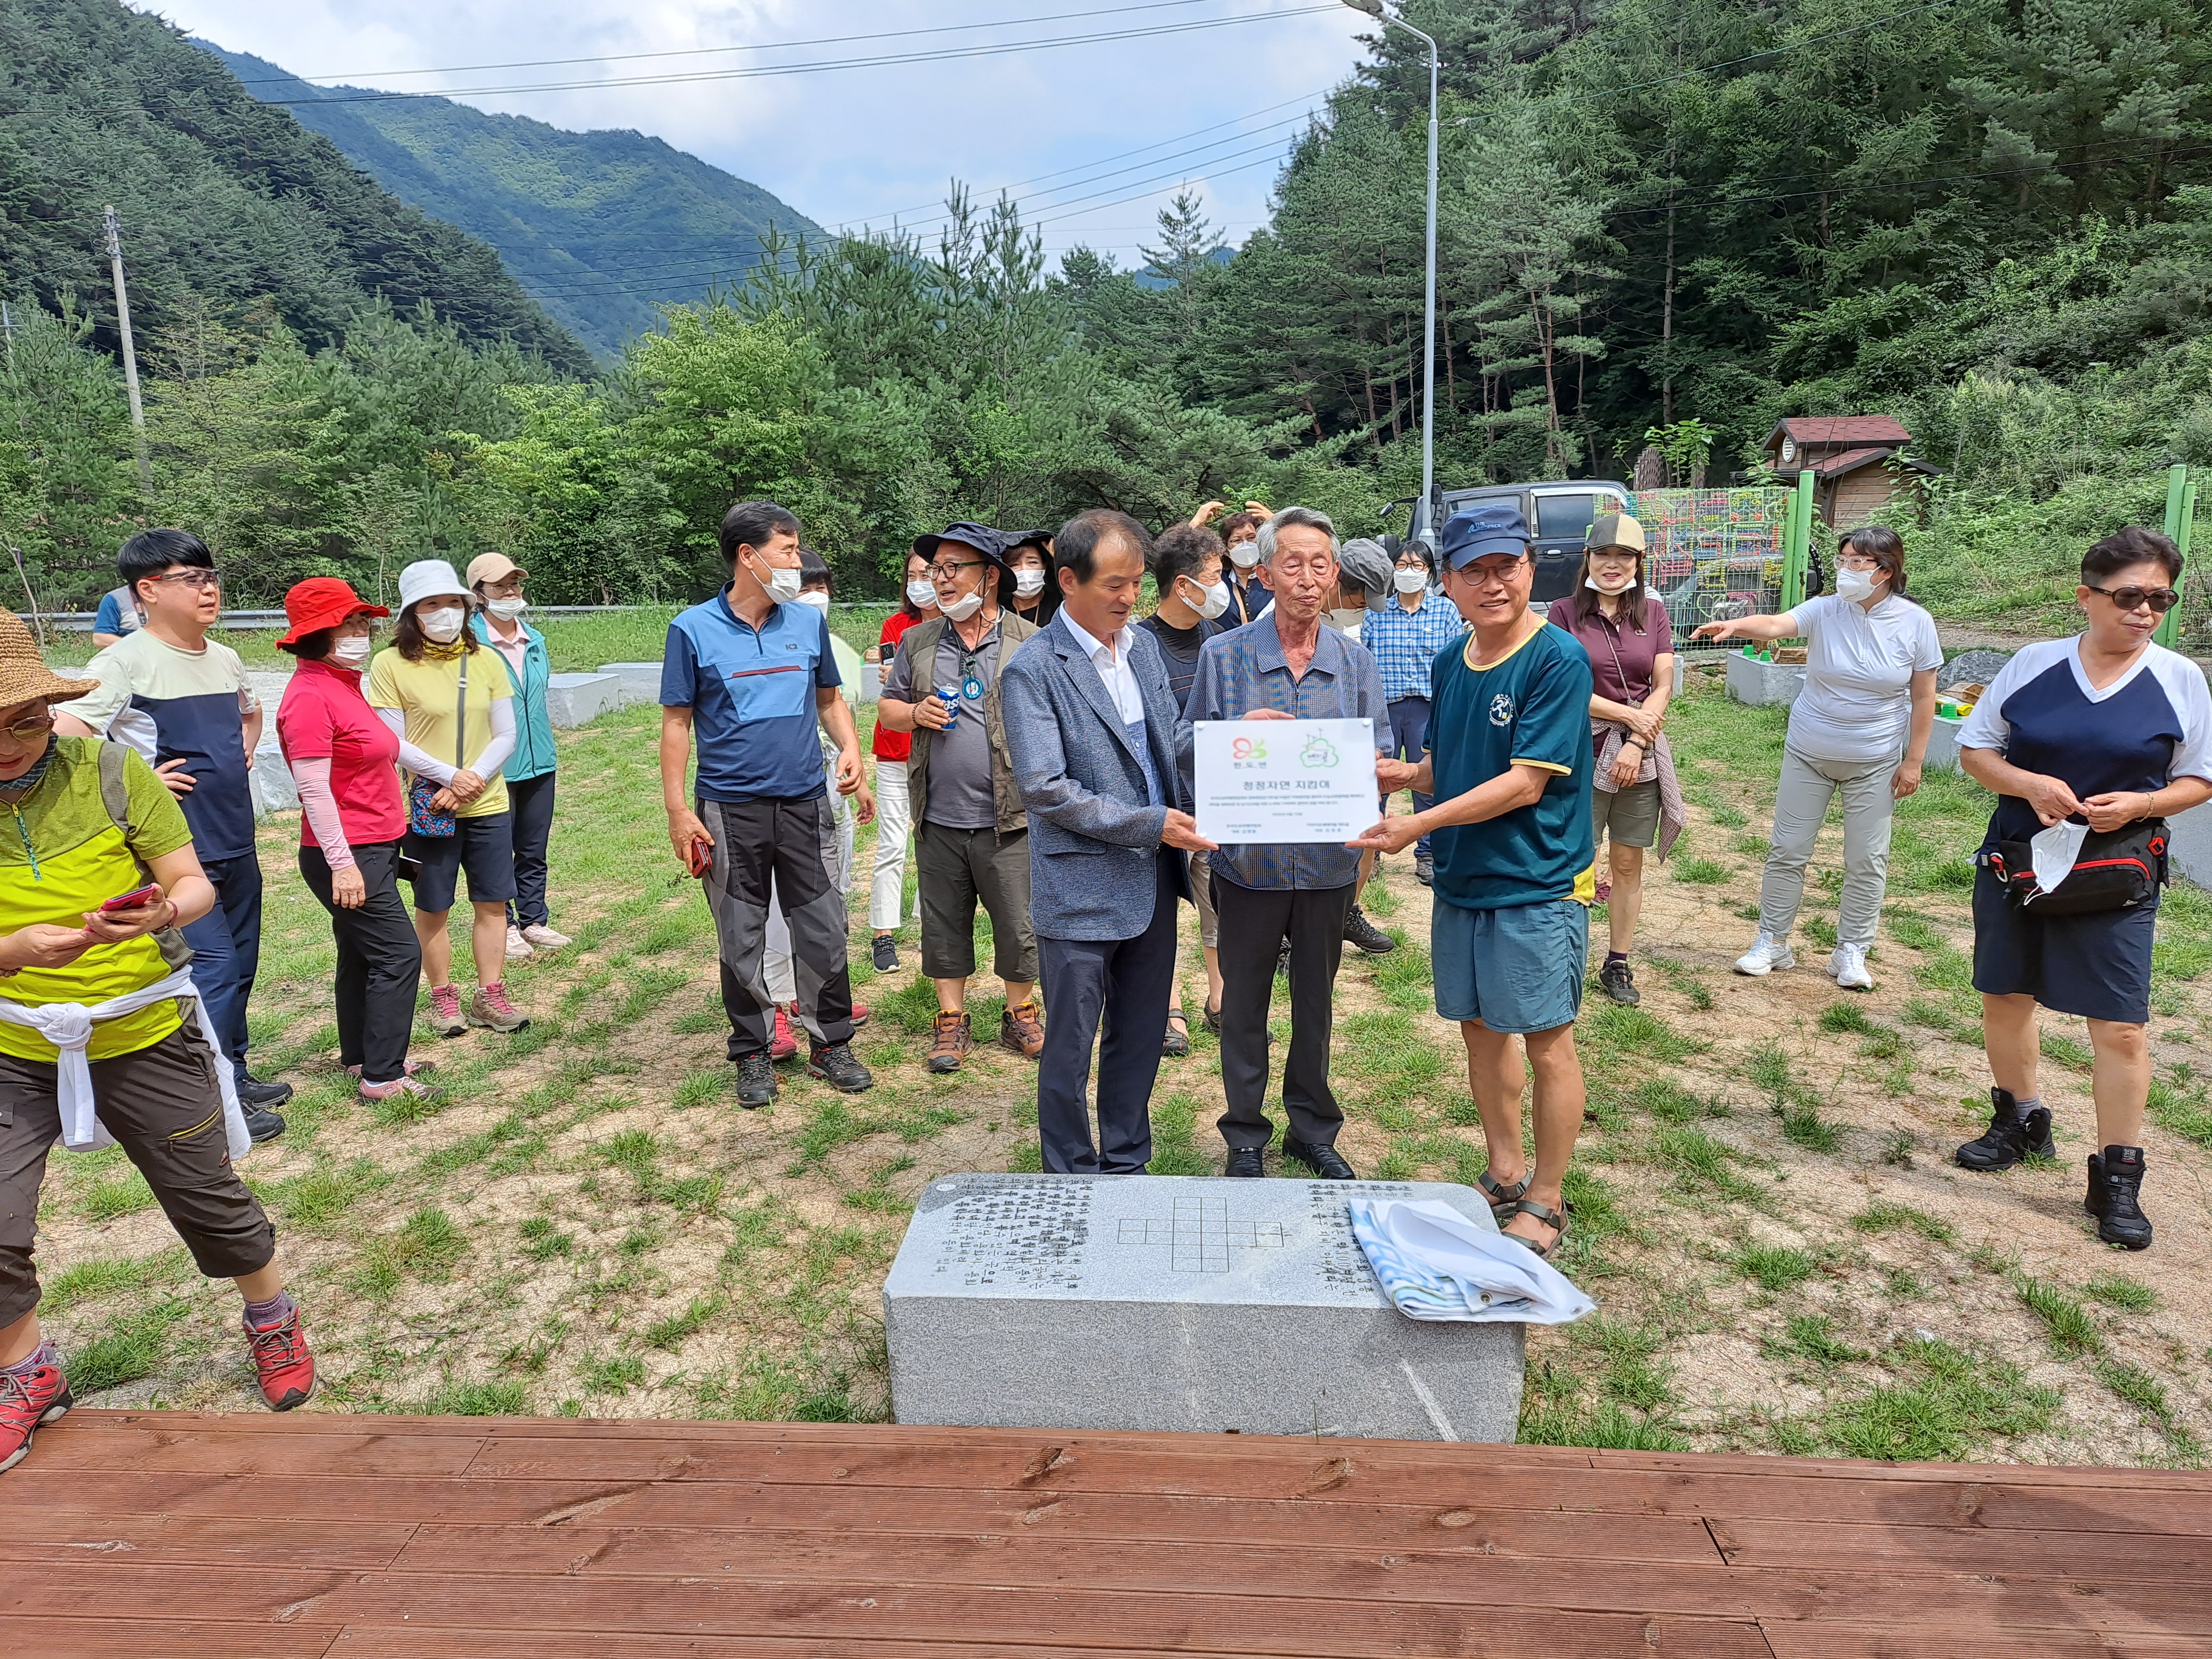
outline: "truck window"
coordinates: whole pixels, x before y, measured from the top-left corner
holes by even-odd
[[[1583,538],[1595,519],[1595,497],[1590,494],[1582,493],[1568,495],[1544,495],[1537,496],[1535,535],[1540,540]]]

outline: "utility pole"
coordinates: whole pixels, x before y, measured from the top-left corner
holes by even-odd
[[[150,469],[145,436],[143,411],[116,210],[112,204],[105,208],[105,230],[111,264],[125,380],[134,431],[134,446],[143,496],[151,496]]]

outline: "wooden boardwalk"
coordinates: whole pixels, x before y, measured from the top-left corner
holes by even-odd
[[[1104,1659],[1110,1655],[1692,1656],[1692,1659],[1928,1659],[2212,1655],[2212,1474],[1985,1466],[1922,1466],[1401,1443],[799,1425],[82,1412],[41,1433],[31,1459],[0,1480],[0,1655],[106,1659],[535,1659],[756,1655],[809,1659]]]

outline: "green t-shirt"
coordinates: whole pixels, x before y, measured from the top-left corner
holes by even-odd
[[[1437,801],[1453,799],[1506,773],[1516,763],[1537,767],[1552,775],[1537,801],[1483,823],[1439,828],[1433,836],[1436,895],[1463,908],[1497,909],[1571,897],[1587,904],[1594,896],[1591,790],[1594,765],[1589,706],[1594,678],[1588,654],[1577,641],[1559,628],[1542,626],[1492,664],[1476,664],[1474,634],[1439,652],[1432,670],[1433,696],[1428,732]]]

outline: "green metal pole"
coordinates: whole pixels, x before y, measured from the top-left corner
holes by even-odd
[[[1803,583],[1807,569],[1813,509],[1813,473],[1808,470],[1800,471],[1785,522],[1785,555],[1781,600],[1784,611],[1794,610],[1803,599]]]
[[[2183,574],[2175,580],[2176,590],[2185,592],[2194,521],[2197,514],[2198,485],[2189,482],[2182,490],[2178,510],[2172,501],[2170,485],[2167,533],[2180,552],[2183,562]],[[2179,636],[2181,608],[2178,605],[2166,614],[2154,635],[2154,641],[2173,649]],[[2176,467],[2173,471],[2185,475],[2186,467]]]

